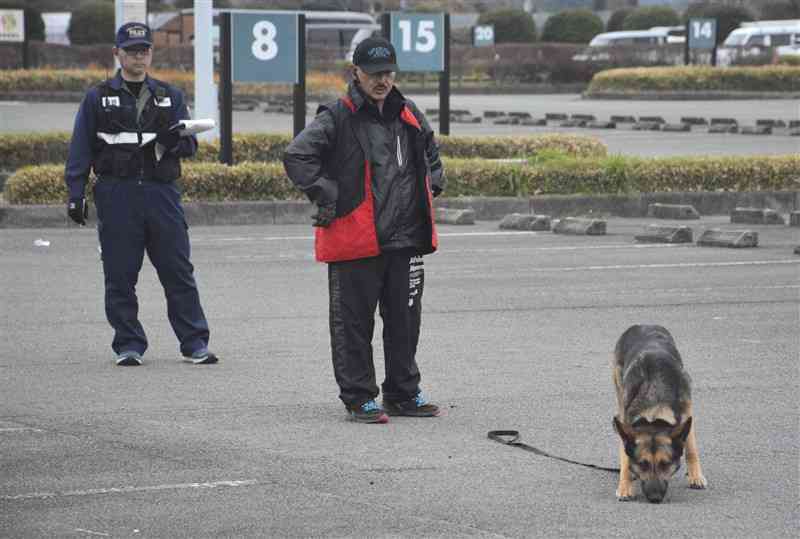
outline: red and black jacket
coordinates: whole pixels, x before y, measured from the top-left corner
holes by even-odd
[[[317,205],[336,204],[336,218],[328,228],[316,228],[316,259],[323,262],[345,261],[376,256],[381,253],[376,226],[375,206],[372,191],[372,170],[369,153],[370,144],[362,123],[364,98],[352,84],[347,95],[332,103],[320,106],[316,119],[294,139],[284,154],[284,164],[288,177]],[[414,164],[421,197],[419,203],[423,206],[427,233],[419,254],[427,254],[435,251],[438,245],[432,201],[433,193],[440,193],[444,186],[444,175],[433,132],[413,102],[404,98],[399,118],[413,133],[412,143]]]

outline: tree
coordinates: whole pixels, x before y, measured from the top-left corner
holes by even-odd
[[[39,10],[33,7],[27,6],[24,0],[0,1],[0,9],[16,9],[25,11],[24,12],[25,37],[29,40],[45,41],[45,25],[43,19]]]
[[[634,9],[625,18],[623,22],[623,30],[645,30],[657,26],[676,26],[681,24],[679,15],[675,10],[669,7],[654,6],[652,7],[642,7]]]
[[[746,8],[738,6],[729,6],[706,2],[698,2],[689,5],[684,15],[684,20],[692,17],[709,18],[713,18],[717,19],[717,44],[722,43],[731,31],[739,27],[742,22],[751,21],[755,20],[753,13]]]
[[[544,26],[541,40],[547,42],[587,43],[596,35],[604,31],[603,20],[587,9],[574,9],[560,12],[548,18]]]
[[[82,5],[77,9],[73,11],[69,27],[67,32],[72,44],[80,45],[85,44],[108,43],[115,43],[115,4],[104,1],[96,0]]]
[[[760,10],[760,19],[765,20],[776,20],[795,19],[800,18],[800,0],[785,1],[778,1],[770,2],[762,6]]]
[[[623,28],[623,24],[625,19],[633,10],[630,8],[622,8],[624,9],[619,9],[613,12],[609,18],[606,28],[607,32],[617,31],[621,31]]]
[[[523,10],[513,9],[507,9],[505,10],[496,10],[484,13],[479,16],[477,25],[494,25],[495,43],[512,42],[532,42],[536,40],[536,26],[531,16]]]

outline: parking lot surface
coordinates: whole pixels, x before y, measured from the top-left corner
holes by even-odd
[[[668,123],[679,123],[683,116],[701,117],[709,121],[713,118],[733,118],[741,125],[754,126],[759,118],[785,121],[800,120],[800,110],[796,101],[785,99],[753,100],[690,101],[589,100],[573,94],[552,95],[451,95],[451,109],[464,109],[479,117],[486,111],[527,112],[534,118],[543,118],[547,113],[578,114],[594,114],[598,120],[608,121],[612,115],[661,116]],[[451,123],[450,134],[475,136],[498,135],[529,135],[549,133],[578,134],[596,137],[607,145],[610,153],[645,157],[721,155],[776,155],[800,152],[800,137],[787,136],[784,130],[776,129],[773,135],[709,134],[705,128],[695,128],[689,133],[634,131],[628,126],[612,129],[561,128],[554,124],[543,127],[512,125],[494,125],[488,118],[479,124]],[[71,131],[78,106],[74,103],[0,102],[0,132],[26,132]],[[263,105],[252,111],[233,111],[233,132],[292,133],[293,120],[290,114],[263,113]],[[410,95],[423,110],[439,108],[439,97],[434,95]],[[317,104],[309,102],[307,123],[311,121]],[[438,123],[434,121],[431,126],[438,132]]]
[[[191,228],[193,260],[220,365],[194,366],[178,362],[177,342],[167,322],[163,292],[147,261],[139,281],[140,316],[151,342],[143,367],[114,367],[102,302],[102,276],[95,229],[9,229],[0,234],[0,328],[0,537],[794,537],[798,526],[800,291],[800,257],[791,252],[800,242],[797,227],[747,226],[760,234],[759,248],[736,249],[636,244],[632,237],[652,220],[612,218],[605,236],[594,237],[500,231],[495,221],[464,227],[440,226],[440,252],[425,258],[426,283],[419,359],[423,389],[448,412],[436,419],[393,418],[387,426],[349,423],[337,398],[329,351],[326,267],[312,260],[312,229],[306,225]],[[618,336],[635,323],[658,323],[672,331],[692,379],[696,428],[708,490],[689,490],[682,472],[672,480],[666,504],[615,500],[616,475],[549,459],[492,442],[485,436],[490,429],[518,429],[526,442],[563,457],[606,466],[617,465],[617,441],[610,422],[615,408],[609,361]],[[705,227],[743,228],[718,215],[690,223],[697,235]],[[376,371],[382,373],[381,323],[375,328]]]

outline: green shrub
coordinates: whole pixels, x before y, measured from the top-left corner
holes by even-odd
[[[495,43],[523,43],[535,41],[537,35],[535,22],[531,16],[523,10],[515,9],[503,9],[482,13],[479,17],[477,25],[494,25]]]
[[[709,66],[661,67],[614,69],[596,73],[586,91],[587,96],[604,92],[627,93],[637,93],[645,91],[735,91],[770,92],[800,92],[800,69],[794,66],[782,65],[771,65],[754,67],[734,67],[720,69]]]
[[[631,8],[623,8],[617,10],[612,13],[608,20],[606,28],[606,32],[618,31],[622,31],[625,18],[634,10]]]
[[[528,156],[544,149],[554,149],[578,156],[601,156],[606,154],[606,146],[597,139],[584,136],[556,135],[514,137],[476,137],[438,136],[442,156],[473,158],[502,158]],[[42,134],[38,133],[0,135],[0,167],[6,170],[14,170],[27,165],[50,163],[66,163],[71,134],[64,132]],[[236,134],[233,138],[233,162],[255,161],[268,162],[280,160],[292,137],[287,134]],[[200,143],[197,154],[189,161],[200,162],[218,162],[219,150],[218,141]]]
[[[675,26],[680,24],[680,18],[678,14],[674,9],[664,6],[653,6],[649,7],[640,7],[633,10],[624,18],[623,27],[624,30],[645,30],[657,26]]]
[[[24,15],[25,35],[28,40],[45,41],[45,25],[40,10],[33,7],[27,6],[25,0],[0,0],[0,10],[11,9],[20,9],[24,11]]]
[[[604,31],[602,19],[587,9],[575,9],[562,11],[548,18],[544,26],[542,34],[542,41],[553,42],[582,43],[587,43],[596,35]]]
[[[760,9],[760,19],[765,20],[783,20],[800,18],[800,3],[796,0],[789,1],[789,0],[777,0],[763,4]]]
[[[456,136],[443,136],[437,137],[440,147],[441,156],[456,158],[475,158],[494,159],[527,157],[543,151],[554,150],[571,155],[586,157],[598,157],[607,155],[607,147],[597,139],[585,136],[550,134],[534,136],[488,136],[478,137]]]
[[[72,12],[69,27],[67,32],[71,43],[75,45],[98,44],[113,44],[115,40],[115,4],[101,0],[97,0],[83,4]]]
[[[645,159],[619,156],[589,157],[574,157],[556,151],[543,149],[526,163],[492,161],[484,159],[445,158],[444,163],[448,178],[446,196],[526,196],[536,194],[609,194],[638,192],[795,190],[800,189],[800,156],[700,157]],[[188,162],[184,166],[184,174],[180,181],[186,201],[265,200],[304,200],[303,196],[289,181],[280,162],[260,163],[247,162],[231,167],[220,164]],[[65,201],[67,194],[63,179],[63,167],[58,164],[22,168],[7,180],[4,195],[10,204],[59,204]]]
[[[0,94],[7,92],[17,93],[27,91],[54,91],[83,92],[106,79],[114,73],[103,69],[19,69],[17,70],[0,70]],[[309,99],[328,100],[341,96],[347,85],[340,76],[318,72],[312,72],[307,75],[306,86]],[[238,98],[247,98],[259,100],[268,100],[278,97],[282,98],[291,96],[291,87],[282,84],[234,83],[234,95]],[[194,94],[194,72],[172,69],[159,69],[148,72],[152,77],[166,81],[182,90],[188,97]]]
[[[683,19],[685,22],[689,18],[717,18],[717,44],[722,43],[731,31],[739,27],[742,22],[751,21],[755,20],[753,13],[745,7],[741,6],[731,6],[710,2],[696,2],[689,5],[684,15]]]

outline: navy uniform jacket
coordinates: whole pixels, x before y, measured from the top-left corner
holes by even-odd
[[[173,86],[147,76],[140,92],[141,97],[147,89],[150,95],[141,110],[137,110],[137,100],[123,85],[123,80],[119,70],[114,77],[90,89],[82,101],[75,122],[68,158],[65,169],[65,179],[71,199],[84,196],[86,184],[91,168],[98,177],[112,177],[120,179],[144,179],[165,182],[175,181],[180,175],[180,158],[193,156],[197,149],[197,139],[193,136],[181,137],[179,144],[167,152],[154,142],[157,133],[190,116],[181,91]]]

